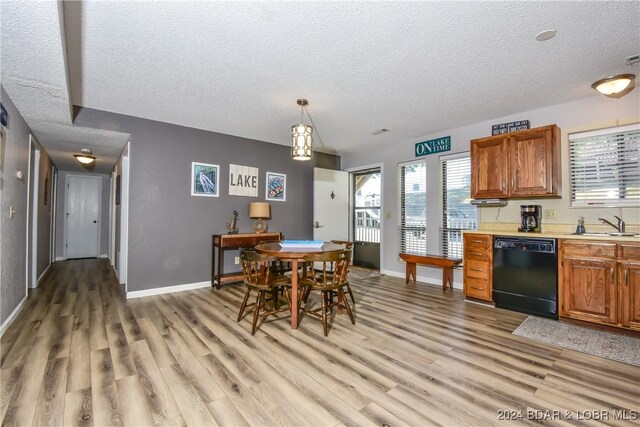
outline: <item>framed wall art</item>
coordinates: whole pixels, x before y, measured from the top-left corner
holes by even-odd
[[[258,182],[259,168],[248,166],[229,164],[229,195],[252,197],[258,197]]]
[[[219,197],[219,167],[218,165],[195,162],[192,162],[191,171],[191,196],[214,197]]]
[[[266,190],[265,199],[271,201],[286,201],[286,174],[277,173],[271,172],[266,172]]]

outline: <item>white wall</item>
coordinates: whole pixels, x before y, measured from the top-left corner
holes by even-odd
[[[519,222],[519,204],[540,204],[545,208],[557,209],[557,219],[542,221],[551,224],[575,224],[578,216],[584,216],[587,226],[597,223],[597,216],[611,217],[615,215],[621,216],[628,224],[640,224],[640,208],[613,209],[609,208],[570,208],[568,148],[568,133],[640,122],[640,89],[636,88],[632,93],[620,99],[609,98],[599,95],[572,102],[497,118],[487,121],[423,136],[416,139],[372,147],[365,152],[342,155],[342,167],[346,169],[376,163],[384,163],[383,191],[384,245],[382,249],[382,269],[384,273],[404,275],[404,264],[399,259],[397,163],[415,159],[414,152],[415,143],[444,136],[451,135],[452,149],[447,154],[469,151],[469,140],[491,135],[491,124],[522,120],[530,120],[532,128],[556,123],[562,131],[561,145],[562,199],[512,201],[504,208],[480,208],[480,222]],[[439,154],[427,156],[427,222],[428,238],[427,249],[429,253],[439,254],[441,215],[442,208],[439,182]],[[418,273],[423,279],[439,283],[441,279],[440,269],[419,268]],[[456,272],[455,281],[459,287],[462,281],[461,272]]]

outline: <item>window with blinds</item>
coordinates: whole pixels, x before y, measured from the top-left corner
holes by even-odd
[[[399,212],[400,252],[418,254],[423,255],[427,253],[426,222],[426,162],[423,160],[404,163],[399,164],[398,171],[399,175],[398,179],[399,187]]]
[[[631,125],[573,134],[569,134],[570,159],[571,203],[572,207],[601,206],[615,207],[636,206],[640,203],[640,124]]]
[[[443,256],[463,258],[463,247],[462,230],[477,229],[477,207],[470,204],[471,196],[471,164],[470,153],[466,153],[440,157],[440,165],[442,188],[442,199],[443,213],[441,249]]]

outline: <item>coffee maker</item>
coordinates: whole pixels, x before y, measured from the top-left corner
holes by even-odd
[[[521,226],[517,231],[524,232],[541,232],[541,219],[542,207],[539,205],[521,205]]]

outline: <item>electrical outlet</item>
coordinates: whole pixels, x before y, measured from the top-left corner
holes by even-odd
[[[555,209],[544,209],[544,218],[547,219],[557,219],[557,210]]]
[[[236,257],[235,256],[234,261],[236,265],[240,264],[240,259],[239,257]]]

